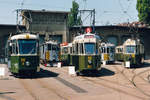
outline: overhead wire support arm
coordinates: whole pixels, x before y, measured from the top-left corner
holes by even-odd
[[[85,21],[91,14],[90,22],[90,26],[92,23],[93,33],[95,32],[95,9],[92,10],[79,10],[81,18],[83,16],[81,15],[85,12],[88,12],[89,13],[83,21]],[[92,19],[92,20],[91,21],[91,19]]]

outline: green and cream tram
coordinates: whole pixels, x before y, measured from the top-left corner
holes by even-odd
[[[115,45],[110,43],[103,43],[105,42],[101,43],[100,49],[101,51],[101,61],[104,65],[105,62],[105,64],[109,63],[113,63],[115,60]]]
[[[71,57],[70,59],[71,56],[70,56],[72,49],[72,43],[68,43],[64,42],[65,43],[60,44],[60,53],[61,57],[60,55],[60,60],[62,63],[62,65],[70,65],[71,61]]]
[[[118,61],[123,61],[124,58],[123,53],[123,46],[121,45],[117,46],[116,45],[115,52],[115,60]]]
[[[72,44],[71,61],[73,66],[75,66],[75,71],[78,73],[95,71],[101,68],[101,60],[99,47],[100,43],[100,37],[97,35],[89,33],[88,33],[86,34],[85,34],[78,36],[75,37],[72,43]]]
[[[25,34],[20,34],[9,37],[7,44],[8,60],[8,66],[10,70],[13,74],[28,74],[30,75],[35,73],[40,70],[39,65],[39,40],[37,35],[30,34],[28,33],[23,33]]]
[[[144,58],[144,48],[143,44],[141,44],[139,39],[128,39],[124,42],[123,46],[123,50],[124,60],[125,67],[127,63],[125,62],[130,62],[128,63],[132,66],[133,65],[138,65],[142,64],[142,62]]]

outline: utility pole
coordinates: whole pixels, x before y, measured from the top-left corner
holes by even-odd
[[[19,14],[18,16],[19,11],[17,9],[16,11],[17,15],[16,20],[16,25],[17,23],[16,30],[17,34],[19,31],[19,27],[18,18]]]

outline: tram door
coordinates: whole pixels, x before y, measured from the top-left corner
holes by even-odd
[[[115,54],[114,56],[115,52],[115,48],[113,46],[108,48],[110,49],[108,50],[109,52],[109,59],[110,61],[114,61],[114,58]]]

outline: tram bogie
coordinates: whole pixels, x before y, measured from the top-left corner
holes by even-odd
[[[58,43],[51,40],[47,41],[41,45],[40,46],[40,62],[46,66],[52,66],[56,65],[59,61],[60,57],[60,53],[59,55],[60,51],[59,44]]]
[[[113,63],[115,60],[115,45],[110,43],[101,43],[100,49],[101,51],[101,62],[103,63],[107,63],[105,64],[109,63]]]
[[[10,70],[13,74],[33,74],[40,70],[39,63],[39,41],[38,36],[32,34],[26,33],[22,33],[24,34],[20,34],[9,37],[7,44],[8,66]]]
[[[75,71],[78,72],[83,72],[93,70],[97,70],[101,68],[101,60],[99,47],[100,43],[100,39],[99,36],[95,35],[96,34],[86,33],[88,34],[84,34],[76,37],[75,38],[72,43],[72,51],[71,55],[70,55],[72,59],[71,61],[73,66],[75,66]]]

